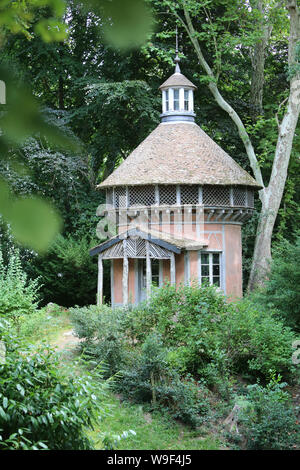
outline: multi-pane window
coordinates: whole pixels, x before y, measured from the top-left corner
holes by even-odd
[[[168,111],[169,111],[169,90],[166,90],[165,93],[165,110]]]
[[[174,98],[173,102],[174,106],[173,107],[174,111],[179,110],[179,89],[174,89]]]
[[[184,92],[184,110],[187,111],[189,110],[189,90],[185,89]]]
[[[206,253],[202,252],[200,255],[200,275],[201,277],[200,282],[207,281],[211,285],[215,285],[219,287],[221,286],[220,277],[220,253]]]

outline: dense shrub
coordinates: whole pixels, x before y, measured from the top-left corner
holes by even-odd
[[[127,368],[121,370],[118,380],[116,384],[123,396],[133,399],[138,402],[151,403],[153,407],[159,407],[165,409],[173,418],[178,419],[195,427],[203,422],[210,410],[208,393],[206,389],[190,377],[180,378],[179,374],[170,368],[167,362],[167,351],[162,342],[161,336],[152,331],[145,340],[140,353],[132,355],[132,359],[128,364]]]
[[[93,244],[86,238],[77,239],[70,236],[64,237],[59,235],[46,255],[38,257],[25,267],[32,277],[39,276],[43,285],[41,289],[41,295],[43,300],[42,304],[46,304],[52,302],[68,307],[76,305],[84,305],[95,302],[96,298],[97,268],[97,264],[94,257],[90,257],[89,250]],[[104,293],[107,297],[107,288]]]
[[[294,411],[291,405],[289,394],[283,390],[286,384],[281,384],[275,381],[271,381],[265,388],[258,384],[247,386],[248,392],[246,397],[248,404],[242,411],[240,418],[241,427],[241,431],[246,440],[245,445],[247,449],[269,450],[290,449],[299,448],[300,444],[300,432]]]
[[[273,255],[273,259],[269,279],[264,289],[256,295],[257,301],[266,307],[270,309],[276,308],[280,317],[290,326],[300,332],[300,291],[299,287],[300,283],[300,236],[298,236],[295,245],[285,240],[278,246]]]
[[[39,285],[38,280],[28,280],[26,273],[23,271],[18,250],[16,249],[10,251],[8,266],[4,266],[1,249],[0,252],[0,315],[5,315],[16,319],[22,315],[34,312],[37,306]]]
[[[267,310],[261,309],[248,300],[228,304],[226,300],[214,287],[208,286],[195,287],[185,286],[178,287],[167,285],[162,288],[154,291],[150,300],[138,306],[125,309],[112,309],[105,306],[70,309],[76,334],[85,340],[82,344],[85,350],[92,358],[106,363],[108,376],[117,373],[119,378],[116,385],[121,393],[131,399],[165,408],[172,416],[196,426],[208,412],[209,404],[207,387],[227,399],[231,396],[233,376],[240,374],[252,381],[259,377],[266,382],[275,372],[291,378],[294,370],[291,359],[293,351],[292,346],[294,334]]]
[[[87,428],[92,429],[93,420],[103,413],[101,396],[104,392],[103,386],[100,381],[94,382],[93,378],[84,376],[64,377],[59,371],[58,357],[48,349],[41,347],[34,349],[28,349],[17,338],[12,337],[2,321],[0,328],[0,339],[4,341],[6,346],[6,353],[5,360],[0,365],[0,449],[26,449],[47,448],[52,450],[57,449],[93,449],[93,444],[86,434]]]
[[[90,356],[100,362],[104,362],[108,368],[107,374],[111,375],[119,371],[122,366],[124,358],[126,338],[124,334],[124,318],[125,312],[121,309],[112,309],[104,305],[100,307],[94,306],[80,308],[78,307],[70,309],[71,317],[74,327],[75,334],[80,338],[86,340],[80,344],[84,350],[85,354]]]
[[[234,371],[251,375],[264,377],[268,379],[276,372],[281,374],[286,377],[291,377],[291,374],[295,372],[291,359],[293,351],[292,346],[294,338],[294,333],[268,311],[246,299],[235,304],[224,322],[223,335],[223,339],[227,357],[232,366]]]
[[[206,377],[210,386],[214,383],[225,384],[228,373],[236,372],[248,375],[259,376],[268,379],[274,371],[288,377],[293,371],[291,359],[293,351],[292,346],[294,335],[282,322],[275,318],[271,312],[258,306],[246,299],[235,304],[229,304],[223,296],[210,286],[195,287],[183,286],[177,290],[174,286],[167,285],[153,294],[150,301],[128,312],[126,321],[129,334],[137,340],[143,341],[146,335],[154,328],[161,334],[164,342],[170,348],[168,359],[170,365],[180,372]]]

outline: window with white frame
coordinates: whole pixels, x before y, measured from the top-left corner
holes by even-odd
[[[179,89],[174,89],[174,93],[173,106],[174,111],[180,110],[179,109]]]
[[[169,90],[166,90],[165,93],[165,110],[168,111],[169,111]]]
[[[189,110],[189,91],[188,89],[184,89],[184,110],[187,111]]]
[[[203,281],[208,281],[210,285],[214,285],[221,288],[221,270],[220,261],[221,253],[201,252],[199,257],[200,267],[200,283],[203,283]]]

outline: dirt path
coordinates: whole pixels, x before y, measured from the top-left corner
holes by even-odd
[[[56,351],[61,352],[71,352],[78,344],[82,340],[77,337],[74,335],[74,331],[71,329],[60,333],[58,337],[52,342],[52,346],[54,347]]]

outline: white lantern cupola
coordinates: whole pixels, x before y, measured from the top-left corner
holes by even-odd
[[[161,118],[162,122],[187,121],[194,121],[195,114],[194,113],[194,99],[193,95],[194,91],[197,87],[181,73],[179,64],[180,60],[178,56],[178,50],[176,45],[175,69],[175,73],[168,78],[159,88],[162,92],[162,111]]]

